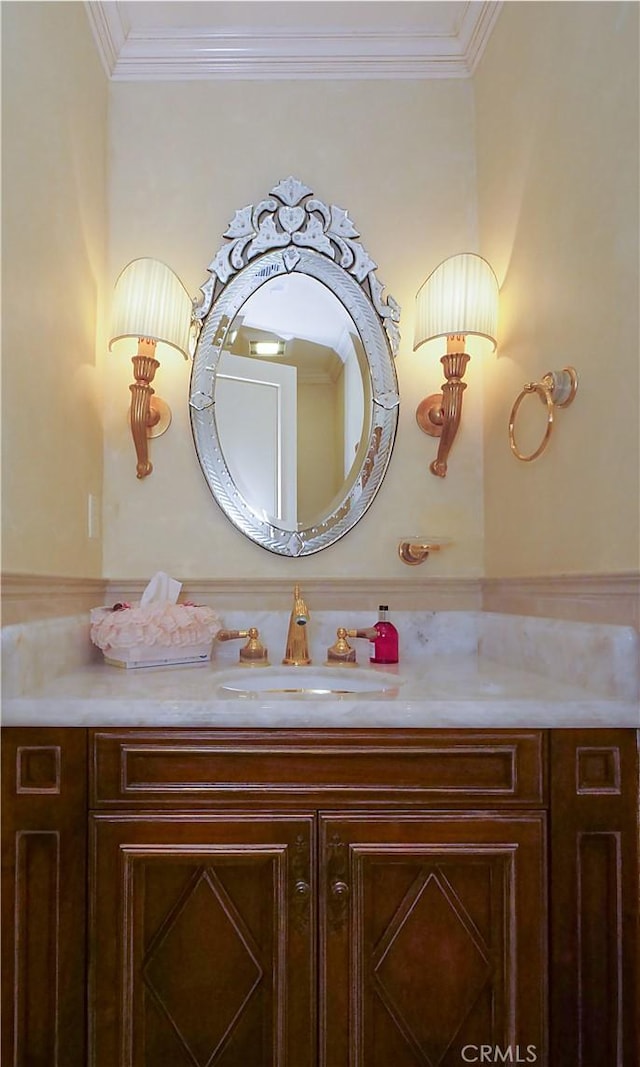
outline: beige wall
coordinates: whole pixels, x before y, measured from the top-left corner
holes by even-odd
[[[637,571],[639,563],[638,202],[638,5],[634,3],[507,3],[502,11],[475,79],[480,249],[492,261],[502,285],[499,351],[485,372],[485,571],[487,576],[540,575]],[[572,407],[559,411],[549,448],[536,462],[520,463],[510,453],[507,434],[509,411],[523,384],[568,364],[576,366],[581,384]],[[531,399],[521,408],[523,443],[532,449],[544,430],[543,406]]]
[[[621,572],[638,568],[638,227],[637,4],[507,2],[474,81],[111,83],[102,72],[81,3],[3,4],[3,564],[5,571],[141,580],[161,567],[182,578],[414,578],[396,556],[398,537],[414,532],[452,537],[453,546],[431,557],[418,578]],[[209,494],[192,447],[187,408],[188,366],[178,358],[160,368],[155,385],[174,410],[170,432],[151,444],[154,474],[139,483],[127,420],[131,365],[105,353],[111,287],[122,266],[136,256],[151,255],[169,262],[195,296],[235,209],[263,197],[278,179],[292,173],[306,181],[321,198],[347,208],[388,289],[402,306],[402,342],[397,364],[401,397],[398,438],[387,477],[373,505],[349,537],[324,552],[296,562],[265,553],[233,529]],[[478,248],[493,262],[503,286],[499,355],[484,368],[471,361],[463,421],[445,481],[428,473],[436,443],[420,434],[413,417],[418,400],[441,384],[441,371],[412,352],[414,294],[427,273],[453,251]],[[581,385],[573,408],[560,412],[549,452],[534,464],[520,465],[509,453],[505,423],[522,384],[566,363],[577,366]],[[104,548],[87,538],[87,494],[103,499]],[[603,396],[605,375],[614,392]]]
[[[107,233],[106,156],[108,84],[94,47],[82,4],[4,3],[2,10],[2,161],[3,356],[2,471],[3,568],[8,571],[91,577],[102,574],[101,540],[88,538],[88,494],[94,494],[99,508],[102,495],[102,405],[96,365],[96,324],[104,278]]]
[[[146,254],[169,262],[194,296],[207,276],[206,267],[222,243],[222,236],[237,208],[262,199],[280,178],[293,174],[308,183],[320,198],[348,209],[366,248],[379,265],[378,275],[402,306],[402,344],[397,363],[402,401],[398,441],[384,485],[360,524],[336,546],[296,562],[265,552],[234,529],[216,505],[202,477],[191,439],[187,407],[188,369],[179,359],[159,369],[154,385],[174,409],[169,433],[152,443],[153,474],[143,482],[136,481],[133,448],[125,423],[131,366],[108,355],[105,362],[105,576],[143,577],[161,568],[181,578],[322,576],[407,577],[407,569],[396,556],[399,537],[413,531],[452,536],[456,546],[430,560],[430,574],[480,575],[483,549],[480,368],[470,370],[466,419],[446,483],[427,472],[436,446],[417,429],[414,413],[418,400],[441,385],[440,364],[427,368],[412,351],[415,292],[426,275],[446,255],[476,243],[472,86],[468,81],[392,82],[287,82],[115,83],[111,85],[111,278],[132,258]]]

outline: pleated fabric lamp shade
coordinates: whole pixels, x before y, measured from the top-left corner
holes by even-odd
[[[474,253],[463,253],[451,257],[442,262],[424,282],[417,294],[414,350],[428,342],[454,335],[464,335],[469,341],[465,343],[465,350],[471,355],[494,352],[497,344],[498,284],[493,270],[487,260]],[[441,354],[445,347],[440,343],[437,347],[437,354]]]
[[[110,351],[131,354],[130,339],[146,338],[157,342],[156,358],[162,360],[164,344],[176,350],[188,359],[192,304],[189,295],[177,275],[162,262],[148,258],[140,258],[129,263],[121,273],[116,282],[112,313]]]

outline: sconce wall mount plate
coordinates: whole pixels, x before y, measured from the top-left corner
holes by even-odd
[[[422,431],[432,437],[440,437],[442,433],[443,415],[443,404],[444,400],[442,391],[428,396],[421,401],[416,410],[416,422]]]
[[[168,403],[160,397],[154,394],[150,401],[150,422],[147,428],[147,438],[156,438],[162,436],[170,426],[172,418],[171,410]]]

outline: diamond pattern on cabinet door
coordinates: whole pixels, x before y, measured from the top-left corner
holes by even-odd
[[[423,868],[395,912],[374,951],[372,961],[375,989],[420,1063],[430,1067],[440,1064],[491,975],[490,950],[443,871]],[[416,986],[417,972],[421,974],[419,990]]]
[[[199,1067],[213,1067],[263,976],[258,957],[260,953],[242,919],[212,868],[198,868],[177,905],[168,915],[149,947],[143,965],[143,982],[166,1016],[193,1063]]]

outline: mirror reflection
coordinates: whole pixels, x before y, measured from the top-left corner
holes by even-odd
[[[366,355],[356,324],[342,303],[326,285],[306,274],[292,273],[270,278],[246,300],[228,328],[217,371],[215,391],[217,425],[222,452],[236,487],[262,517],[286,530],[309,528],[331,510],[349,489],[363,463],[371,428],[371,386]]]

